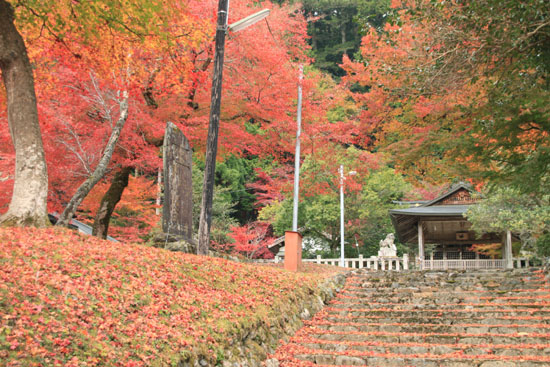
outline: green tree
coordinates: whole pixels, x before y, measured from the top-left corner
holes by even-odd
[[[550,190],[550,141],[548,137],[550,133],[550,11],[547,1],[531,0],[522,1],[508,0],[478,0],[462,2],[430,1],[408,11],[413,20],[422,24],[431,36],[418,52],[428,55],[430,62],[408,71],[417,76],[421,86],[419,94],[451,94],[467,88],[479,90],[476,96],[457,105],[450,128],[460,133],[460,138],[449,142],[448,148],[453,152],[454,158],[468,158],[467,171],[489,180],[516,187],[523,192],[532,192],[542,195]]]
[[[396,206],[392,201],[399,200],[412,191],[412,187],[394,169],[384,166],[377,169],[367,170],[346,180],[345,201],[345,230],[346,256],[357,256],[358,251],[367,256],[376,255],[380,240],[393,230],[388,210]],[[302,190],[299,208],[299,224],[306,236],[312,239],[315,248],[320,248],[322,256],[338,256],[340,249],[340,214],[339,177],[329,170],[319,161],[307,156],[302,166]],[[288,198],[280,202],[273,203],[261,210],[259,218],[272,224],[276,235],[281,235],[291,227],[292,215],[292,199]],[[358,250],[353,247],[357,242],[361,244]],[[398,251],[403,252],[404,248],[400,246]],[[309,250],[310,256],[315,254]]]
[[[393,233],[394,229],[389,216],[389,210],[398,206],[393,202],[402,200],[406,195],[412,191],[412,186],[406,182],[403,176],[399,174],[393,169],[389,167],[382,167],[379,169],[371,172],[365,181],[362,188],[360,198],[360,202],[350,207],[349,215],[358,218],[357,225],[355,229],[359,239],[364,245],[362,252],[366,256],[376,255],[379,248],[379,241],[385,238],[388,233]],[[397,244],[399,252],[406,251],[404,246]]]
[[[225,197],[226,201],[235,203],[233,216],[243,225],[251,221],[255,220],[257,216],[257,212],[254,206],[256,198],[247,185],[255,180],[255,173],[254,168],[258,163],[257,158],[241,158],[231,155],[216,165],[216,169],[215,184],[226,189],[218,195]]]
[[[344,53],[352,59],[359,49],[362,35],[369,27],[381,28],[386,21],[388,12],[390,8],[390,0],[302,0],[301,4],[306,16],[312,20],[308,24],[308,34],[311,38],[312,54],[315,66],[334,77],[338,78],[346,74],[340,67]],[[298,2],[291,0],[278,0],[278,4]]]
[[[230,188],[218,186],[216,186],[214,192],[212,208],[212,217],[211,240],[217,243],[226,243],[231,240],[226,235],[231,232],[231,227],[236,226],[238,223],[234,216],[235,212],[235,203],[231,201]],[[193,225],[194,233],[198,233],[200,212],[200,208],[202,197],[202,193],[204,162],[194,158],[192,169],[193,197]]]
[[[508,230],[519,235],[522,241],[523,248],[527,250],[536,250],[542,255],[548,256],[546,245],[550,228],[550,195],[539,196],[531,194],[526,194],[520,189],[514,187],[496,186],[486,192],[477,205],[471,207],[465,215],[472,224],[474,230],[479,233],[490,232],[502,233]]]

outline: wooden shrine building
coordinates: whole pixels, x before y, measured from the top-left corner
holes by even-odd
[[[478,269],[501,268],[513,268],[512,247],[512,235],[510,231],[503,233],[490,233],[484,234],[479,238],[471,228],[471,224],[463,215],[476,200],[471,196],[472,190],[468,185],[458,184],[436,199],[408,208],[390,210],[390,216],[398,238],[401,243],[412,244],[418,244],[418,254],[417,263],[421,269]],[[503,259],[493,259],[470,250],[473,244],[494,244],[499,242],[503,247]],[[427,254],[425,250],[429,243],[433,250]]]

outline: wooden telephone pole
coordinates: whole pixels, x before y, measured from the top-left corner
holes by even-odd
[[[205,166],[202,197],[198,239],[197,254],[207,255],[209,247],[210,230],[212,218],[212,207],[217,149],[220,114],[222,85],[225,44],[225,37],[227,30],[228,10],[229,0],[219,0],[217,26],[215,42],[215,50],[214,67],[211,97],[211,107],[209,121],[209,127],[207,140]]]

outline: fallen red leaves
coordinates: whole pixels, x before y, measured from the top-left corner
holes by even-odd
[[[71,231],[52,228],[44,230],[15,228],[0,230],[0,359],[9,366],[121,366],[168,365],[179,360],[183,353],[199,345],[207,346],[213,356],[231,332],[245,324],[252,325],[259,322],[266,322],[286,304],[291,304],[300,292],[312,292],[326,275],[289,273],[277,268],[237,263],[221,259],[172,252],[139,245],[114,243],[80,235]]]

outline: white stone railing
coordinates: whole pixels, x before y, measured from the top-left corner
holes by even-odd
[[[459,269],[491,269],[506,268],[506,260],[502,259],[475,259],[467,260],[461,259],[431,260],[422,260],[422,269],[427,270],[436,270]],[[513,258],[514,267],[519,268],[531,266],[529,259],[525,258]]]
[[[370,269],[375,271],[382,270],[401,271],[410,269],[409,258],[408,254],[404,254],[403,257],[374,257],[364,258],[362,254],[357,258],[345,258],[344,263],[345,267],[354,268],[363,268]],[[502,259],[473,259],[469,260],[459,259],[445,260],[424,260],[422,270],[429,270],[468,269],[490,269],[505,268],[507,262]],[[330,258],[324,259],[319,256],[314,259],[302,259],[303,262],[320,264],[336,266],[340,265],[340,258]],[[513,258],[514,268],[525,268],[533,266],[533,261],[527,258]],[[272,262],[279,263],[285,260],[276,256],[273,260],[255,260],[255,262],[260,262],[265,263]],[[417,260],[416,267],[418,268],[420,264]]]
[[[403,257],[374,257],[364,258],[362,254],[357,258],[344,258],[344,266],[351,268],[363,268],[375,270],[392,270],[394,271],[409,270],[409,258],[408,254],[404,254]],[[324,259],[319,256],[315,259],[302,259],[303,262],[337,266],[340,266],[340,258],[332,258]],[[283,260],[276,258],[274,262],[279,262]]]

